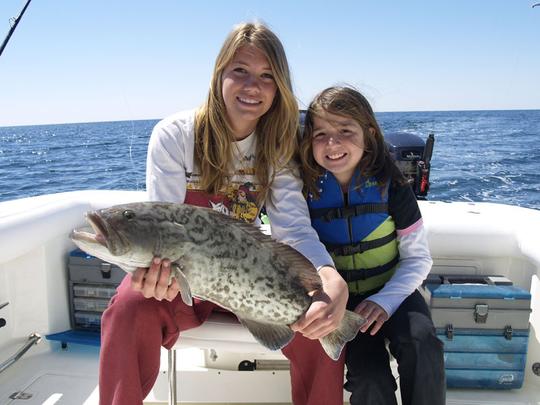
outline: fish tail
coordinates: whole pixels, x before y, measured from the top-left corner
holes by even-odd
[[[336,361],[338,360],[345,344],[356,336],[361,327],[365,321],[360,315],[352,311],[346,310],[340,326],[332,332],[319,340],[323,348],[329,357]]]

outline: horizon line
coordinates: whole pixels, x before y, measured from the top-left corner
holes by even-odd
[[[122,119],[98,121],[61,122],[40,123],[32,124],[18,124],[8,125],[0,124],[0,128],[28,127],[33,126],[69,125],[84,124],[112,123],[115,122],[128,122],[151,121],[159,121],[167,116],[160,118],[148,118],[126,119]],[[452,112],[458,113],[459,112],[486,112],[509,111],[540,111],[540,108],[512,108],[508,109],[461,109],[455,110],[451,109],[447,110],[411,110],[391,111],[393,110],[385,111],[375,111],[375,114],[400,113],[429,113]]]

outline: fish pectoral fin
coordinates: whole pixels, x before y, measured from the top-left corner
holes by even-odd
[[[349,341],[353,340],[359,331],[361,327],[365,322],[365,319],[358,314],[354,312],[347,310],[339,327],[328,335],[320,339],[319,340],[323,348],[329,357],[336,361],[338,360],[345,344]]]
[[[266,323],[260,322],[239,317],[239,321],[245,326],[260,344],[271,350],[277,350],[287,345],[294,337],[294,332],[286,325]]]
[[[182,300],[186,305],[191,306],[193,305],[193,300],[189,284],[180,266],[175,263],[171,263],[171,268],[174,272],[174,275],[172,271],[170,276],[176,278],[179,286]],[[168,283],[172,282],[172,278]]]

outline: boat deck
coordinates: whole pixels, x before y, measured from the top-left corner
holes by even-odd
[[[34,354],[29,353],[0,376],[0,403],[7,405],[39,405],[69,404],[98,405],[97,375],[99,348],[81,345],[71,345],[66,349],[61,349],[59,344],[53,344],[52,350]],[[205,368],[185,365],[180,361],[178,367],[178,377],[177,386],[180,398],[179,404],[213,404],[230,405],[237,404],[256,403],[278,405],[290,404],[290,399],[285,398],[279,403],[276,396],[277,387],[288,383],[288,370],[243,372]],[[452,389],[447,391],[447,405],[540,405],[540,399],[530,390],[524,388],[517,390],[460,390]],[[162,359],[162,369],[155,386],[143,404],[150,405],[167,403],[167,388],[166,361],[166,352],[164,349]],[[200,391],[197,400],[193,401],[189,386],[202,386],[194,381],[205,378],[204,387],[228,387],[229,394],[216,390],[208,389],[207,402],[200,402]],[[260,392],[261,380],[269,381],[264,392]],[[242,401],[232,399],[242,397],[237,394],[244,391]],[[260,399],[253,402],[253,395]],[[525,387],[531,387],[535,384],[525,384]],[[290,396],[281,389],[282,395]],[[16,393],[20,393],[20,398],[16,399]],[[257,392],[253,392],[253,387],[257,387]],[[394,360],[393,365],[394,372],[396,365]],[[190,356],[187,350],[185,355]]]

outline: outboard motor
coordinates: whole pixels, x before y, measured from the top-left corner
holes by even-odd
[[[410,184],[417,198],[421,200],[426,199],[429,189],[429,185],[430,163],[432,155],[434,143],[434,135],[430,133],[425,143],[419,136],[408,133],[385,133],[385,140],[390,153],[395,160],[396,164]]]

